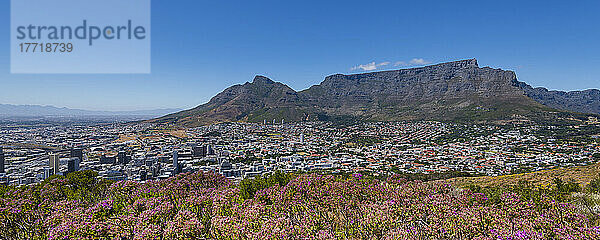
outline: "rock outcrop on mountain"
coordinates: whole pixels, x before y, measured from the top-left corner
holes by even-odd
[[[515,72],[487,67],[479,67],[476,59],[464,60],[417,68],[348,75],[338,74],[326,77],[324,81],[298,93],[283,83],[275,82],[263,76],[256,76],[252,82],[230,87],[215,96],[207,103],[192,109],[170,115],[154,120],[156,122],[167,122],[191,126],[196,126],[218,122],[239,121],[259,122],[268,121],[340,120],[345,119],[375,121],[423,120],[493,121],[518,118],[525,119],[531,117],[556,113],[552,108],[574,111],[584,109],[568,101],[562,103],[563,99],[584,99],[593,103],[599,99],[597,91],[586,92],[584,96],[556,93],[537,93],[544,90],[534,89],[518,81]],[[599,105],[593,105],[590,110],[597,109]],[[553,94],[553,98],[544,97]]]

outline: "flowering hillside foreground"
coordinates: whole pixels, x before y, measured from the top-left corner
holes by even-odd
[[[0,205],[1,239],[600,239],[600,229],[597,223],[597,216],[585,211],[569,198],[565,198],[536,190],[540,194],[527,198],[515,188],[488,194],[455,188],[444,181],[427,182],[407,181],[396,176],[383,179],[368,178],[357,174],[348,177],[312,174],[293,176],[283,182],[263,181],[263,189],[251,182],[242,182],[243,187],[213,173],[187,173],[166,180],[141,183],[128,181],[111,183],[97,178],[90,172],[85,172],[76,177],[51,179],[38,186],[23,188],[5,188],[1,193]]]

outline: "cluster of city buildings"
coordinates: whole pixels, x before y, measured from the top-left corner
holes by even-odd
[[[206,171],[216,172],[234,180],[263,175],[274,172],[321,171],[334,173],[371,172],[377,174],[404,173],[427,173],[455,171],[494,176],[519,172],[589,164],[599,160],[600,146],[596,136],[589,136],[589,142],[580,140],[557,139],[545,133],[555,131],[554,126],[530,126],[464,125],[426,121],[422,122],[390,122],[360,123],[342,127],[324,122],[285,123],[281,121],[258,123],[225,123],[189,129],[180,129],[170,126],[144,123],[47,125],[20,127],[0,127],[0,181],[5,184],[22,185],[37,183],[55,174],[63,175],[80,170],[94,170],[105,179],[143,181],[164,179],[183,172]]]

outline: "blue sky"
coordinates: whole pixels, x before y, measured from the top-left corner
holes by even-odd
[[[298,91],[320,82],[328,75],[338,73],[350,74],[364,71],[402,68],[428,63],[436,63],[476,57],[480,65],[514,70],[520,80],[532,85],[562,90],[576,90],[600,87],[600,1],[321,1],[244,1],[152,0],[152,74],[140,75],[44,75],[10,74],[10,14],[9,1],[2,1],[0,8],[0,45],[5,45],[0,50],[0,103],[15,104],[36,104],[97,110],[128,110],[162,108],[189,108],[205,102],[230,85],[251,81],[254,75],[260,74],[285,83]]]

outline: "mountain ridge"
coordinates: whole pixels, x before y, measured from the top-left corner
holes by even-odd
[[[335,74],[328,76],[320,83],[300,91],[296,91],[283,83],[274,81],[264,76],[257,75],[252,82],[234,85],[217,94],[207,103],[191,109],[153,120],[153,122],[166,122],[191,126],[204,125],[217,122],[240,121],[258,122],[275,120],[280,121],[329,120],[342,118],[372,121],[427,120],[451,120],[482,121],[501,120],[546,115],[557,112],[552,105],[544,105],[542,100],[536,101],[526,83],[519,82],[515,72],[487,67],[480,67],[475,58],[415,68],[371,72],[356,74]],[[567,106],[558,112],[574,111]],[[548,94],[538,94],[540,99],[545,100]]]
[[[26,105],[4,104],[0,104],[0,116],[9,117],[30,117],[53,116],[148,116],[157,117],[176,112],[181,111],[181,109],[171,109],[167,108],[163,109],[141,110],[125,111],[97,111],[91,110],[75,109],[64,107],[59,107],[48,105]]]
[[[549,90],[544,87],[533,87],[523,82],[518,82],[519,86],[524,90],[526,95],[535,100],[547,106],[558,109],[577,112],[585,113],[600,114],[600,90],[596,89],[579,90],[571,91]]]

